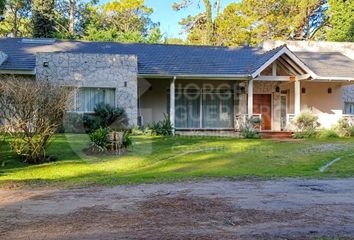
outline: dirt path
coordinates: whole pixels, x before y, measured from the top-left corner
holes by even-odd
[[[0,190],[0,239],[192,239],[318,239],[318,237],[345,237],[345,239],[354,239],[354,179],[330,180],[302,180],[287,179],[274,181],[211,181],[129,186],[121,186],[110,188],[93,188],[62,190]]]

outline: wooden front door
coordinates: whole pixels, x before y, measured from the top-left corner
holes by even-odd
[[[272,111],[271,107],[272,105],[271,103],[272,99],[271,94],[257,94],[253,95],[253,113],[256,114],[262,114],[262,130],[271,130],[272,128]]]

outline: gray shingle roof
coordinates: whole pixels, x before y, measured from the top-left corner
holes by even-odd
[[[285,46],[281,46],[267,52],[257,48],[246,47],[240,48],[214,47],[170,45],[154,44],[128,44],[105,42],[60,41],[58,40],[53,43],[25,43],[19,38],[4,38],[0,40],[0,50],[8,55],[7,61],[0,65],[0,70],[35,70],[35,54],[38,52],[60,52],[83,53],[120,54],[136,55],[138,58],[138,74],[167,75],[171,76],[176,75],[227,75],[231,76],[244,75],[250,75],[271,58]],[[354,61],[338,53],[296,53],[297,56],[312,70],[319,76],[328,77],[354,77]]]
[[[40,52],[107,53],[137,55],[138,59],[138,74],[184,75],[248,75],[253,71],[255,63],[260,64],[265,61],[267,57],[261,49],[248,47],[238,48],[215,47],[193,46],[170,45],[148,44],[128,44],[95,42],[65,41],[57,41],[53,44],[23,43],[21,39],[0,39],[0,51],[5,52],[9,56],[6,62],[1,65],[0,69],[34,70],[35,66],[35,53]]]
[[[354,78],[354,61],[349,58],[338,52],[294,52],[294,54],[300,58],[314,73],[321,77],[349,77]]]

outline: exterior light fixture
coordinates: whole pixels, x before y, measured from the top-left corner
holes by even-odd
[[[301,90],[302,94],[306,94],[306,88],[302,88]]]
[[[49,67],[49,62],[43,62],[43,67]]]
[[[328,88],[328,94],[332,94],[332,88]]]

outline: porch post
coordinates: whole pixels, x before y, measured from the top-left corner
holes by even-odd
[[[248,117],[252,117],[253,113],[253,82],[254,80],[252,79],[248,81],[248,110],[247,114],[248,112]]]
[[[294,114],[297,115],[301,112],[301,86],[300,81],[296,79],[294,83],[295,84],[294,91],[294,99],[295,97],[294,104]]]
[[[173,77],[172,81],[171,79],[170,88],[170,120],[173,127],[175,126],[175,83],[176,77]]]

